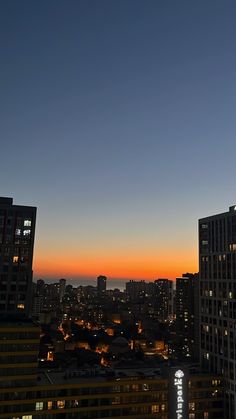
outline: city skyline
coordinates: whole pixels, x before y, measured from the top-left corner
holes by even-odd
[[[12,197],[17,205],[29,204],[38,208],[35,240],[34,277],[53,279],[63,277],[70,279],[95,278],[102,273],[110,279],[140,279],[153,280],[159,277],[174,279],[186,271],[198,272],[197,220],[207,214],[222,212],[235,203],[234,194],[235,114],[235,19],[236,5],[231,1],[200,1],[196,4],[170,2],[163,4],[133,0],[114,2],[102,0],[96,3],[91,1],[53,1],[49,2],[13,1],[0,3],[1,37],[5,42],[2,47],[1,108],[2,120],[2,162],[0,172],[2,181],[1,196]]]

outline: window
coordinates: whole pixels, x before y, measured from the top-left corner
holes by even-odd
[[[58,400],[57,402],[57,406],[59,409],[63,409],[65,406],[65,400]]]
[[[32,415],[24,415],[23,414],[22,419],[32,419]]]
[[[21,234],[21,229],[17,228],[15,231],[15,235],[18,236],[22,235]]]
[[[17,308],[22,310],[23,308],[24,310],[25,306],[23,303],[21,303],[17,305]],[[37,410],[37,409],[36,408],[36,410]]]
[[[31,230],[29,229],[25,230],[23,232],[24,237],[25,236],[30,236]]]
[[[31,220],[27,219],[25,219],[24,222],[24,226],[30,227],[31,225]]]
[[[17,256],[13,256],[13,263],[18,263],[19,259],[19,257]]]
[[[195,404],[196,403],[193,402],[189,403],[189,409],[190,411],[194,411],[195,409]]]
[[[159,411],[159,405],[152,405],[151,408],[151,413],[158,413]]]
[[[38,410],[43,410],[43,402],[36,402],[35,410],[37,411]]]
[[[48,410],[51,410],[53,406],[53,402],[52,401],[48,401],[47,406]]]

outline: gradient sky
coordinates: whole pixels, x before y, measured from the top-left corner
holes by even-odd
[[[236,0],[179,0],[1,0],[0,5],[0,107],[1,159],[0,170],[1,196],[12,196],[16,204],[38,206],[34,267],[35,278],[92,278],[104,273],[110,278],[154,279],[160,277],[176,278],[186,271],[197,271],[197,220],[202,217],[225,211],[236,202],[235,170],[236,142]]]

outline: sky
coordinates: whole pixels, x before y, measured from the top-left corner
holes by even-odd
[[[102,273],[110,279],[153,279],[164,277],[173,279],[187,271],[198,272],[197,220],[202,217],[227,211],[229,206],[235,204],[236,106],[236,4],[234,0],[179,0],[1,0],[0,5],[0,130],[1,137],[0,195],[14,197],[14,204],[38,206],[34,261],[34,278],[51,279],[65,277],[75,281],[81,278],[92,279]]]

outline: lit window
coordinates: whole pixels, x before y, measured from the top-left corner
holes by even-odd
[[[65,400],[58,400],[57,402],[57,406],[59,409],[63,409],[65,406]]]
[[[208,419],[209,417],[209,413],[208,412],[204,412],[204,419]]]
[[[47,406],[48,404],[48,410],[51,410],[53,406],[53,402],[52,401],[48,401]]]
[[[29,236],[31,232],[31,230],[29,229],[25,230],[23,232],[24,237],[25,236]]]
[[[206,240],[202,240],[202,245],[208,245],[208,241]]]
[[[32,415],[24,415],[23,414],[22,419],[32,419]]]
[[[201,225],[202,229],[207,229],[208,227],[208,225],[207,224],[203,224]]]
[[[21,234],[21,229],[17,228],[15,231],[15,235],[18,236],[22,235]]]
[[[43,410],[43,402],[36,402],[35,410],[37,411],[38,410]]]
[[[159,405],[152,405],[151,408],[151,413],[158,413],[159,411]]]
[[[26,226],[30,227],[31,225],[31,220],[27,219],[25,220],[24,221],[24,226]]]
[[[13,263],[18,263],[19,259],[19,257],[17,256],[13,256]]]
[[[193,402],[191,403],[189,403],[189,410],[194,411],[195,409],[195,403]]]
[[[22,303],[21,303],[17,305],[17,308],[20,309],[24,309],[25,307],[26,306]]]

